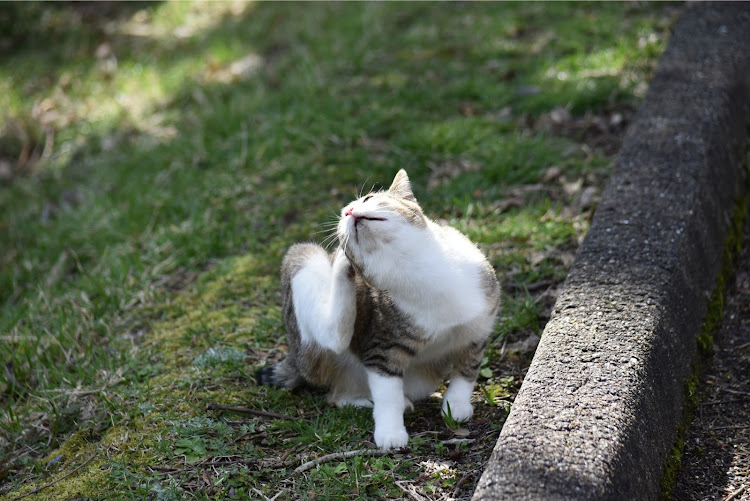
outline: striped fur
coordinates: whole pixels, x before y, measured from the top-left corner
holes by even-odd
[[[304,383],[330,387],[329,402],[338,405],[374,405],[376,443],[383,448],[406,446],[407,437],[403,422],[403,411],[412,401],[428,397],[446,377],[452,381],[444,397],[444,407],[459,421],[472,417],[471,393],[499,307],[500,289],[493,269],[482,254],[464,235],[452,228],[438,225],[426,217],[414,198],[406,172],[402,170],[397,175],[390,189],[365,196],[343,208],[338,227],[339,247],[332,255],[316,244],[298,244],[289,249],[282,263],[281,274],[283,309],[289,348],[287,359],[276,365],[257,371],[258,383],[293,388]]]

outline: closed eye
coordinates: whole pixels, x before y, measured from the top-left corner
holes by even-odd
[[[372,198],[372,195],[369,195],[364,198],[363,203],[367,202],[368,200]]]

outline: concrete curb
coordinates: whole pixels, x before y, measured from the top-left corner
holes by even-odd
[[[697,338],[719,270],[732,211],[743,186],[742,165],[750,120],[750,4],[687,4],[652,80],[648,94],[630,128],[590,230],[576,258],[515,403],[472,499],[653,499],[658,497],[664,464],[673,445],[684,402],[684,386],[697,356]]]

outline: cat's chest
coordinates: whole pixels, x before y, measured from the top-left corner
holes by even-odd
[[[450,279],[420,282],[414,281],[412,290],[396,298],[397,305],[411,320],[414,324],[424,331],[427,339],[437,341],[446,336],[450,335],[454,328],[470,322],[476,317],[481,316],[486,307],[487,300],[480,287],[474,273],[467,273],[460,278],[450,277]]]

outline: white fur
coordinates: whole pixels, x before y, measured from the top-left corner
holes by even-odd
[[[455,420],[459,422],[465,421],[471,418],[473,414],[473,408],[470,401],[474,386],[474,381],[469,381],[463,378],[457,377],[452,379],[448,388],[444,395],[442,410],[447,415],[450,411],[450,416]]]
[[[306,264],[292,279],[292,292],[294,299],[294,309],[303,343],[314,341],[321,346],[340,354],[349,348],[353,333],[356,314],[356,294],[353,279],[348,275],[349,263],[340,249],[331,263],[326,255],[322,253],[310,257]]]
[[[405,313],[409,314],[416,324],[425,329],[429,337],[435,339],[448,332],[454,327],[482,318],[494,323],[494,318],[491,314],[494,305],[489,305],[481,285],[481,273],[486,259],[480,250],[463,235],[451,228],[442,227],[428,220],[426,228],[420,228],[399,219],[398,215],[356,201],[353,205],[355,215],[371,217],[387,217],[386,221],[360,221],[360,232],[368,232],[357,239],[364,243],[356,243],[354,235],[354,217],[343,217],[340,223],[340,233],[347,235],[344,241],[368,272],[368,276],[376,287],[389,291],[394,300]],[[377,245],[384,240],[388,240],[387,245]]]
[[[384,376],[368,370],[368,381],[372,395],[373,407],[373,416],[375,424],[374,438],[377,445],[383,449],[401,448],[408,444],[408,434],[404,425],[403,414],[406,407],[406,401],[404,397],[403,380],[398,377]]]
[[[428,377],[416,368],[414,364],[404,373],[404,392],[406,397],[411,401],[415,401],[424,400],[434,393],[442,381],[442,379],[432,378]]]
[[[292,280],[295,313],[303,343],[314,342],[339,354],[347,361],[347,381],[334,384],[329,400],[337,405],[373,406],[376,445],[385,449],[407,446],[408,436],[403,419],[404,410],[412,406],[410,399],[417,400],[428,397],[441,383],[415,368],[442,360],[449,354],[475,341],[483,342],[492,330],[496,306],[487,296],[483,277],[487,264],[482,253],[468,238],[450,227],[443,227],[429,220],[422,225],[407,221],[401,212],[390,209],[375,197],[356,201],[343,208],[338,230],[341,245],[332,264],[324,254],[311,258]],[[424,330],[428,343],[417,355],[403,378],[384,376],[364,368],[348,350],[352,338],[356,311],[355,286],[348,272],[349,264],[342,247],[365,269],[365,278],[375,287],[388,291],[399,308]],[[469,419],[474,414],[470,399],[475,383],[453,374],[443,402],[444,412],[450,404],[451,416],[458,421]],[[390,191],[410,201],[414,200],[404,172],[405,183]],[[376,220],[361,219],[355,224],[356,218],[380,218]]]
[[[494,304],[490,304],[481,283],[485,258],[478,248],[463,235],[451,228],[442,227],[428,220],[424,228],[406,222],[396,213],[386,211],[371,202],[356,202],[344,209],[339,232],[346,236],[342,241],[362,264],[374,286],[388,291],[401,309],[410,316],[413,322],[424,329],[430,341],[416,357],[415,364],[439,360],[447,354],[473,341],[481,341],[487,337],[495,321]],[[418,375],[418,371],[407,371],[404,379],[381,376],[368,370],[368,380],[372,394],[376,444],[385,449],[405,446],[409,438],[403,424],[402,395],[416,400],[428,397],[441,382],[428,380]],[[459,422],[467,420],[474,414],[470,399],[475,383],[454,375],[444,398],[443,410]],[[347,213],[360,217],[382,217],[383,221],[360,220],[355,234],[355,219]]]

